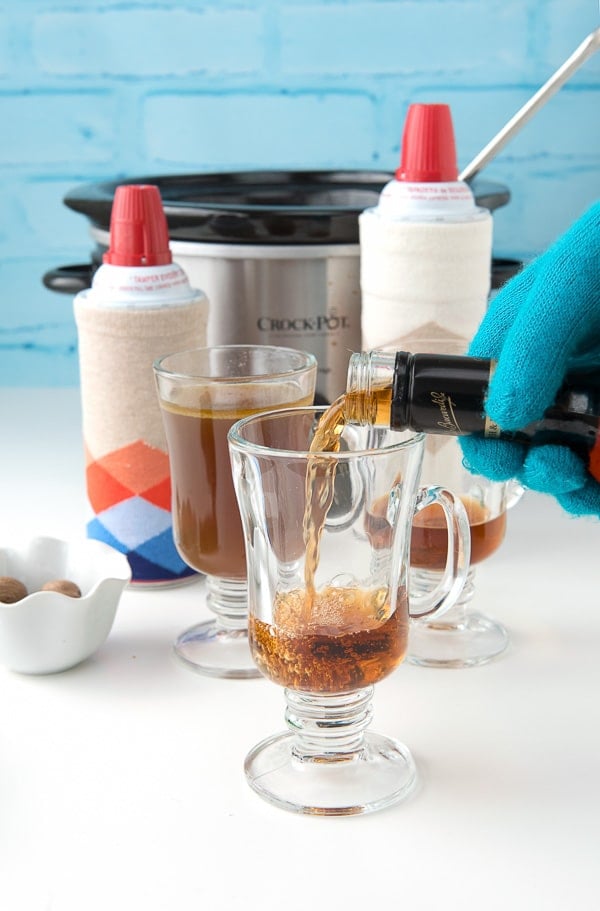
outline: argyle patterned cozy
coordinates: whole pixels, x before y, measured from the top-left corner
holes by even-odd
[[[132,581],[153,583],[170,582],[194,575],[178,554],[173,540],[170,508],[171,492],[168,454],[139,440],[97,459],[86,449],[86,479],[89,502],[96,515],[87,525],[88,536],[103,541],[126,555],[132,568]]]

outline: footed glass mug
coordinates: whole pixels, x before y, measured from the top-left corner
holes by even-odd
[[[169,454],[172,494],[173,531],[176,546],[183,560],[194,569],[206,574],[207,605],[214,613],[214,619],[203,621],[183,632],[175,642],[174,653],[186,667],[207,675],[235,678],[260,676],[248,650],[246,563],[243,532],[232,481],[227,439],[228,429],[241,417],[279,407],[313,403],[317,366],[315,356],[298,350],[274,346],[232,345],[188,350],[165,356],[155,363],[154,369]]]
[[[473,609],[473,600],[476,594],[476,566],[494,555],[504,540],[507,526],[507,510],[521,497],[522,489],[512,483],[497,483],[471,473],[465,468],[462,452],[457,438],[445,435],[427,435],[421,476],[423,484],[443,485],[463,500],[469,520],[471,536],[471,551],[469,575],[459,601],[441,620],[426,618],[411,625],[407,662],[423,666],[454,668],[475,666],[488,662],[505,651],[509,641],[508,632],[502,624],[487,616],[484,610]],[[445,523],[440,508],[433,506],[417,515],[413,526],[411,560],[411,590],[418,592],[434,587],[445,565],[446,547]],[[468,346],[468,340],[445,333],[439,337],[425,337],[416,333],[405,341],[413,352],[463,355]]]
[[[455,606],[440,620],[424,618],[412,625],[407,660],[421,666],[457,668],[481,665],[503,653],[509,642],[508,633],[504,626],[481,611],[473,609],[472,601],[476,593],[475,578],[477,565],[493,556],[506,537],[507,511],[514,501],[511,485],[491,481],[484,477],[471,474],[464,466],[462,452],[456,439],[442,436],[427,436],[422,474],[423,483],[443,484],[463,501],[469,521],[471,537],[470,567],[466,584]],[[440,508],[434,505],[418,514],[413,525],[411,557],[411,591],[419,592],[435,586],[444,567],[447,546],[445,524]]]
[[[245,770],[250,785],[261,797],[287,810],[318,815],[343,815],[369,812],[394,804],[411,792],[417,777],[410,751],[402,744],[369,730],[373,685],[391,673],[403,659],[407,648],[409,616],[440,614],[459,598],[469,564],[469,531],[465,511],[458,497],[440,488],[418,489],[424,435],[351,425],[337,427],[331,438],[340,451],[323,451],[331,446],[314,437],[323,408],[298,408],[258,415],[238,422],[229,432],[234,481],[244,528],[248,566],[249,634],[250,650],[263,675],[285,688],[287,730],[260,743],[246,757]],[[409,552],[413,514],[433,503],[440,503],[448,524],[448,557],[436,590],[411,596],[409,614],[408,581]]]

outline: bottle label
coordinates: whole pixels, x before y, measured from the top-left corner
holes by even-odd
[[[390,217],[417,216],[422,212],[433,211],[441,215],[475,218],[481,217],[483,213],[475,204],[473,193],[467,184],[459,181],[453,182],[437,182],[433,183],[407,182],[393,180],[384,187],[375,210],[378,214]]]
[[[82,293],[82,298],[95,305],[116,308],[154,308],[176,303],[183,304],[196,298],[201,293],[191,288],[186,273],[175,263],[146,267],[132,267],[116,266],[105,263],[96,271],[91,289]]]
[[[487,438],[495,438],[497,439],[502,437],[502,431],[499,425],[494,421],[490,418],[486,416],[485,420],[484,431],[484,436]]]
[[[456,403],[452,400],[451,396],[444,392],[431,391],[430,396],[432,405],[439,410],[439,420],[435,423],[441,432],[453,435],[461,435],[462,431],[455,411]]]
[[[439,354],[423,354],[409,355],[399,351],[396,357],[394,398],[395,404],[393,411],[397,422],[394,426],[407,426],[425,432],[456,436],[474,433],[483,434],[486,424],[484,402],[490,375],[490,361],[485,359]]]

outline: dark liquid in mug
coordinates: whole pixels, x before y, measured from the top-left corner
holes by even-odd
[[[423,569],[441,571],[445,568],[448,542],[447,527],[442,509],[437,503],[427,507],[413,517],[410,562],[412,566]],[[504,538],[506,527],[506,515],[504,511],[492,518],[487,509],[472,498],[465,496],[461,498],[467,512],[471,535],[471,566],[486,559],[498,549]]]
[[[308,593],[303,589],[277,594],[271,623],[267,623],[251,616],[249,622],[249,637],[254,659],[263,674],[281,686],[313,693],[339,693],[374,684],[382,679],[398,666],[406,653],[408,633],[408,602],[405,590],[398,590],[395,612],[390,611],[387,588],[368,591],[360,589],[327,586],[322,591]]]
[[[405,657],[408,634],[408,599],[404,588],[397,588],[392,611],[388,587],[368,589],[327,585],[317,591],[315,587],[315,573],[318,567],[321,535],[334,494],[337,461],[323,457],[321,453],[339,451],[341,434],[347,422],[341,398],[323,414],[314,435],[306,468],[303,531],[305,554],[305,588],[276,593],[271,622],[261,620],[251,614],[249,620],[249,640],[254,660],[263,674],[277,683],[288,688],[314,693],[340,693],[372,685],[391,673]]]
[[[243,531],[233,483],[227,435],[232,425],[241,418],[272,408],[283,408],[310,404],[313,398],[294,399],[290,388],[285,395],[280,386],[277,400],[276,389],[256,386],[254,392],[248,387],[246,401],[239,406],[221,410],[183,407],[163,400],[161,404],[171,469],[173,528],[175,543],[184,561],[193,568],[206,574],[229,579],[246,579],[246,563]],[[262,401],[262,405],[250,407],[245,402]]]

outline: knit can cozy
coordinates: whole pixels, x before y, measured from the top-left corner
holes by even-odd
[[[176,551],[172,532],[169,460],[152,368],[154,360],[167,353],[205,345],[208,301],[200,292],[192,300],[148,309],[110,308],[96,304],[84,293],[76,298],[74,306],[78,331],[83,432],[85,449],[87,494],[93,515],[88,524],[88,536],[104,541],[127,555],[132,569],[132,581],[136,583],[169,584],[194,574]]]
[[[489,216],[462,222],[433,222],[385,221],[373,210],[360,215],[362,314],[362,350],[381,348],[392,350],[410,347],[412,340],[431,339],[461,341],[466,349],[484,314],[489,291],[492,236],[492,222]]]

